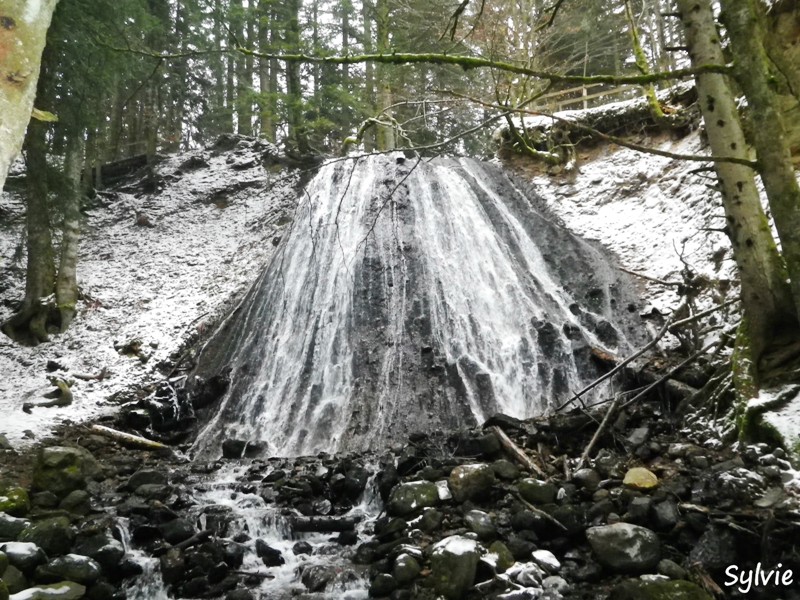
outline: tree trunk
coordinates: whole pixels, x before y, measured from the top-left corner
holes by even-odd
[[[787,139],[783,116],[773,85],[769,62],[764,43],[765,37],[763,26],[759,21],[755,0],[722,0],[723,18],[731,43],[731,48],[735,62],[736,77],[751,107],[750,116],[753,122],[753,141],[758,157],[759,169],[781,245],[782,252],[790,278],[795,307],[800,309],[800,192]]]
[[[45,0],[33,3],[25,0],[4,0],[0,5],[0,192],[4,186],[9,167],[21,149],[33,106],[41,62],[41,57],[52,15],[58,0]]]
[[[747,337],[751,365],[756,370],[752,374],[757,377],[758,360],[774,335],[792,321],[795,313],[785,270],[762,209],[752,170],[746,166],[717,162],[715,167],[720,185],[727,222],[726,227],[740,274],[742,299],[747,325]],[[747,158],[748,152],[735,101],[724,75],[707,73],[696,76],[700,106],[713,155]],[[685,29],[690,56],[694,65],[725,64],[709,0],[678,0],[678,6]]]
[[[374,9],[371,0],[363,0],[362,10],[363,28],[363,49],[366,54],[371,54],[373,51],[372,34],[372,20],[374,17]],[[374,72],[374,65],[370,62],[365,63],[365,81],[364,85],[365,91],[365,102],[371,117],[376,112],[375,107]],[[368,152],[374,151],[376,145],[375,132],[371,127],[363,136],[364,149]]]
[[[64,165],[65,185],[63,191],[60,195],[64,217],[60,253],[60,261],[55,290],[56,296],[56,304],[60,317],[60,332],[66,331],[75,316],[78,297],[77,272],[80,226],[81,171],[84,157],[85,143],[82,131],[71,132],[68,138]]]
[[[28,193],[26,213],[27,247],[26,284],[25,296],[20,310],[3,325],[2,331],[17,342],[27,345],[35,345],[48,340],[47,323],[50,307],[42,301],[53,292],[55,272],[49,214],[46,154],[47,156],[46,125],[42,123],[32,122],[28,129],[25,141],[27,180]]]
[[[302,84],[300,73],[300,62],[291,62],[286,65],[288,116],[288,140],[293,149],[301,154],[307,154],[310,150],[304,125],[303,113]],[[289,52],[300,52],[300,24],[299,17],[301,0],[288,0],[285,4],[287,13],[286,45]]]
[[[393,103],[391,86],[389,80],[389,67],[379,62],[376,75],[378,91],[377,103],[378,117],[379,121],[388,124],[378,124],[376,135],[377,150],[382,151],[392,150],[396,147],[395,134],[393,123],[393,111],[389,108]],[[382,54],[389,52],[389,35],[390,17],[389,0],[376,0],[375,10],[376,18],[377,52]]]

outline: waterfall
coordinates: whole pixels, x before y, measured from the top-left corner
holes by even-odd
[[[422,160],[397,154],[334,161],[322,167],[300,196],[292,228],[267,269],[201,354],[197,374],[205,377],[230,368],[230,385],[196,443],[197,452],[217,454],[222,439],[233,438],[263,442],[272,454],[294,455],[373,448],[404,438],[410,432],[473,426],[498,411],[521,418],[542,414],[599,374],[592,350],[623,354],[635,339],[635,297],[605,251],[565,230],[547,212],[541,199],[493,165],[469,159]]]

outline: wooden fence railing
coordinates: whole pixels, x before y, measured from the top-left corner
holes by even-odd
[[[535,105],[541,107],[546,107],[553,112],[567,109],[571,107],[587,109],[590,105],[601,105],[614,101],[617,97],[633,90],[639,89],[641,86],[625,85],[608,89],[607,84],[591,84],[548,93],[541,96],[536,100]],[[605,88],[598,91],[591,91],[598,88]],[[596,101],[600,99],[605,99],[601,102]]]

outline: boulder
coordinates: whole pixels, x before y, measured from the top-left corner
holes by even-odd
[[[531,556],[533,561],[534,562],[548,573],[552,574],[558,572],[561,568],[560,562],[552,552],[543,549],[539,549],[532,552]]]
[[[494,485],[496,480],[494,472],[488,464],[474,464],[457,466],[451,472],[448,483],[454,499],[458,502],[463,502],[467,500],[479,499],[486,497]]]
[[[75,515],[84,516],[90,512],[91,508],[89,494],[84,490],[74,490],[67,495],[59,504],[59,508]]]
[[[597,561],[605,567],[615,572],[630,573],[636,573],[645,572],[654,568],[658,563],[661,557],[660,543],[656,534],[648,529],[627,523],[617,523],[609,525],[587,528],[586,535]]]
[[[33,474],[32,489],[38,491],[50,491],[60,498],[63,498],[72,491],[84,488],[88,480],[102,475],[102,468],[93,456],[86,449],[78,447],[55,446],[41,449],[38,455]]]
[[[690,563],[699,563],[709,570],[723,569],[729,565],[737,563],[737,544],[735,534],[727,528],[711,525],[703,534],[690,553],[689,558]]]
[[[174,545],[184,541],[193,536],[196,532],[195,527],[188,520],[181,518],[177,518],[162,524],[158,526],[160,533],[167,542]]]
[[[256,540],[256,553],[259,558],[261,558],[266,567],[273,567],[282,565],[286,562],[280,551],[268,545],[264,540],[260,538]]]
[[[75,539],[75,532],[67,517],[53,517],[33,523],[19,538],[21,542],[30,542],[36,544],[50,557],[61,555],[69,552]]]
[[[90,585],[98,580],[101,574],[101,569],[99,564],[91,558],[76,554],[68,554],[50,560],[46,565],[40,565],[36,570],[36,579],[41,582],[50,583],[66,580],[86,585]]]
[[[30,521],[20,518],[16,518],[6,513],[0,512],[0,542],[11,541],[16,541],[19,536],[30,525]]]
[[[9,542],[0,544],[0,551],[4,552],[7,557],[10,564],[24,572],[31,571],[37,566],[46,562],[47,558],[43,550],[35,544],[27,542]]]
[[[464,597],[469,589],[473,586],[480,552],[476,541],[460,536],[452,536],[442,540],[435,545],[431,557],[431,579],[435,591],[449,600],[458,600]]]
[[[424,481],[418,481],[414,482],[404,483],[395,486],[390,495],[387,508],[388,513],[392,515],[401,516],[411,515],[420,511],[421,509],[438,505],[439,501],[439,492],[435,483]]]
[[[10,594],[17,593],[27,588],[29,585],[27,580],[23,573],[13,565],[9,565],[2,576],[2,580],[6,585]]]
[[[601,478],[597,471],[587,468],[583,468],[576,471],[573,476],[573,480],[575,484],[590,491],[594,491],[598,488],[601,481]]]
[[[23,517],[30,511],[30,500],[26,490],[19,487],[6,487],[0,489],[0,512],[3,512],[14,517]]]
[[[467,512],[464,519],[468,528],[476,534],[479,540],[485,541],[489,541],[497,537],[497,530],[490,516],[485,512],[477,510],[472,510]]]
[[[421,567],[416,559],[409,554],[403,553],[398,556],[395,560],[394,565],[392,570],[392,574],[397,583],[401,586],[411,583],[421,573]]]
[[[369,591],[370,597],[382,597],[389,596],[397,587],[397,583],[392,575],[385,573],[379,573],[372,581]]]
[[[23,591],[10,597],[10,600],[79,600],[84,597],[86,590],[84,586],[77,583],[66,581],[47,585],[40,585]]]
[[[129,478],[126,484],[126,488],[132,491],[134,491],[142,485],[157,485],[166,486],[168,483],[168,478],[166,474],[160,470],[150,469],[140,469],[132,474]]]
[[[609,596],[609,600],[714,600],[710,594],[695,584],[685,580],[671,581],[652,581],[628,580],[615,587]]]
[[[301,582],[305,585],[309,592],[314,593],[323,592],[329,583],[333,580],[336,575],[336,571],[334,567],[323,565],[312,565],[303,569],[301,577]]]
[[[1,580],[0,581],[0,600],[9,600],[9,591],[5,583]]]
[[[105,570],[112,571],[117,568],[125,553],[123,545],[117,540],[107,534],[99,533],[93,535],[79,538],[76,543],[74,549],[75,553],[87,556],[95,560]]]
[[[558,490],[554,484],[541,481],[531,478],[527,478],[518,482],[517,488],[522,498],[527,501],[533,504],[547,504],[555,502],[556,497]]]

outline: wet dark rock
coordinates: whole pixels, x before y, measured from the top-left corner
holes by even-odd
[[[2,580],[6,585],[10,594],[15,594],[29,587],[29,583],[24,574],[16,567],[12,565],[9,565],[2,574]]]
[[[476,534],[479,540],[484,541],[492,541],[497,535],[497,530],[490,516],[485,512],[477,510],[470,510],[465,516],[464,521],[468,528]]]
[[[372,581],[369,591],[370,597],[385,597],[392,593],[397,588],[397,583],[395,579],[392,575],[385,573],[379,573]]]
[[[481,499],[487,497],[496,482],[495,474],[489,465],[480,463],[476,464],[464,465],[456,467],[452,470],[448,481],[448,485],[456,502],[462,502],[469,500]]]
[[[651,519],[654,528],[659,531],[669,531],[679,523],[680,516],[677,504],[671,498],[666,500],[653,504],[651,508]]]
[[[30,525],[30,521],[26,520],[26,519],[14,517],[4,512],[0,512],[0,542],[13,541],[17,540],[18,536]]]
[[[31,495],[31,505],[37,508],[52,509],[58,507],[60,501],[58,496],[51,492],[47,491],[38,492]]]
[[[230,570],[227,564],[223,561],[215,564],[208,572],[208,577],[209,583],[213,584],[217,584],[223,581],[228,575]]]
[[[444,518],[444,514],[436,509],[430,508],[423,511],[423,513],[417,525],[420,530],[425,532],[430,533],[438,529],[442,525]]]
[[[182,518],[178,518],[165,523],[160,524],[158,528],[164,540],[171,544],[177,544],[186,540],[193,536],[196,532],[194,525],[187,520]]]
[[[47,561],[47,557],[44,551],[40,547],[33,543],[27,542],[9,542],[0,544],[0,549],[6,556],[10,565],[12,565],[24,573],[31,573],[38,565],[43,564]]]
[[[723,569],[729,565],[737,563],[737,542],[735,534],[726,528],[713,525],[708,527],[697,543],[692,549],[689,556],[690,561],[699,563],[709,570]]]
[[[298,555],[311,554],[313,550],[311,544],[305,541],[299,541],[293,545],[292,550],[293,554]]]
[[[176,584],[182,580],[185,576],[186,566],[183,554],[179,549],[172,548],[159,558],[161,572],[164,582],[168,585]]]
[[[51,583],[65,580],[72,581],[85,585],[89,585],[97,581],[101,574],[101,566],[91,558],[75,554],[68,554],[53,559],[44,565],[37,566],[35,578],[38,582]]]
[[[645,496],[633,497],[629,502],[627,512],[624,516],[625,520],[632,523],[643,525],[647,524],[651,509],[652,503],[652,498]]]
[[[88,514],[91,510],[90,497],[89,493],[84,490],[74,490],[67,495],[59,504],[59,508],[75,515],[84,516]]]
[[[522,561],[530,558],[531,554],[536,548],[536,544],[529,540],[519,536],[511,535],[505,542],[508,549],[516,560]]]
[[[573,481],[580,487],[592,491],[596,490],[600,484],[601,478],[599,474],[593,469],[584,468],[577,471],[573,474]]]
[[[301,577],[301,581],[311,593],[323,592],[327,586],[335,577],[336,571],[333,567],[321,565],[311,565],[303,569]]]
[[[474,584],[479,555],[477,543],[473,540],[459,536],[451,536],[436,544],[431,555],[431,578],[435,591],[449,600],[460,600]]]
[[[270,546],[263,540],[259,538],[256,541],[256,554],[264,563],[268,567],[276,567],[284,564],[285,560],[280,551]]]
[[[536,504],[549,504],[555,501],[558,490],[554,484],[544,482],[530,478],[521,480],[517,484],[517,488],[522,498],[531,503]]]
[[[236,589],[228,592],[225,597],[225,600],[254,600],[254,597],[251,591],[246,589]]]
[[[140,486],[147,485],[155,485],[166,486],[168,483],[168,477],[163,471],[152,469],[141,469],[131,475],[126,484],[126,489],[133,491],[137,490]]]
[[[518,467],[506,459],[500,459],[492,463],[491,467],[498,479],[509,481],[515,480],[520,476],[520,471]]]
[[[413,556],[404,553],[396,557],[392,570],[392,574],[398,585],[402,586],[411,583],[421,573],[421,567],[419,563]]]
[[[236,569],[242,566],[245,554],[245,548],[240,544],[233,542],[229,543],[225,543],[222,548],[223,560],[232,568]]]
[[[685,579],[687,576],[687,571],[677,563],[669,559],[662,559],[657,566],[657,573],[673,579]]]
[[[37,545],[50,557],[58,556],[69,552],[76,537],[75,531],[67,517],[52,517],[34,523],[20,535],[19,540],[23,542],[29,542]]]
[[[88,588],[85,596],[86,600],[117,600],[120,595],[116,587],[109,583],[102,581],[98,581]]]
[[[424,508],[433,507],[439,504],[439,491],[435,483],[424,481],[417,481],[397,485],[392,491],[387,504],[387,510],[391,515],[402,516],[411,515],[419,512]]]
[[[237,459],[245,457],[255,457],[261,454],[265,448],[261,444],[239,439],[228,439],[222,442],[222,454],[224,459]]]
[[[639,526],[626,523],[618,523],[611,525],[593,527],[586,530],[586,535],[597,561],[614,572],[644,572],[655,567],[661,557],[660,541],[657,535],[650,530]]]
[[[687,581],[645,581],[629,580],[620,584],[612,590],[609,600],[714,600],[710,594],[695,584]]]

